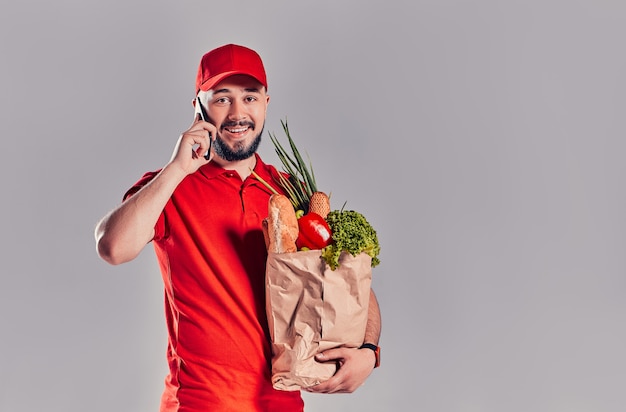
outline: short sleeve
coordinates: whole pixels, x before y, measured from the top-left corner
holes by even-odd
[[[123,197],[123,201],[125,201],[129,198],[135,194],[142,188],[150,182],[161,170],[150,172],[145,173],[131,188],[127,190]],[[162,212],[159,217],[155,225],[155,234],[153,240],[157,240],[157,241],[166,237],[167,230],[166,229],[166,219],[165,214],[166,213]]]

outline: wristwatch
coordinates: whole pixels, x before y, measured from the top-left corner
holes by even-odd
[[[359,349],[368,348],[366,349],[371,349],[375,354],[375,359],[376,359],[374,368],[376,368],[380,366],[380,347],[374,344],[370,343],[365,343],[361,345]]]

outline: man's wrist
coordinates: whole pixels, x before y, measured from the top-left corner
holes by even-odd
[[[375,355],[375,363],[374,368],[376,368],[380,366],[380,347],[372,343],[368,343],[366,342],[361,345],[359,349],[369,349],[373,351]]]

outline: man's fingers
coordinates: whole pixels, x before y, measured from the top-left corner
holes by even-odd
[[[342,380],[341,375],[339,376],[335,375],[326,381],[312,387],[304,388],[306,391],[314,393],[331,393],[342,392],[343,389],[342,384]]]
[[[215,135],[217,129],[213,124],[203,119],[201,113],[195,113],[194,118],[194,122],[183,135],[183,142],[191,146],[194,160],[202,158],[208,162],[211,158],[211,153],[212,139]]]
[[[200,136],[194,136],[194,152],[199,156],[201,156],[208,160],[206,157],[207,152],[209,152],[210,148],[210,137],[205,132]]]
[[[338,348],[334,349],[330,349],[319,353],[315,355],[316,360],[320,362],[326,362],[336,360],[340,360],[344,358],[348,354],[345,348]]]

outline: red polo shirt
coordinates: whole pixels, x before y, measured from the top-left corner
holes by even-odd
[[[169,338],[167,354],[170,372],[166,380],[160,412],[276,411],[287,412],[304,410],[300,392],[286,392],[273,389],[270,376],[271,351],[265,308],[265,272],[266,250],[260,222],[266,217],[270,192],[252,175],[242,181],[237,172],[226,170],[212,162],[185,178],[176,189],[156,224],[153,242],[165,285],[165,311]],[[276,170],[257,157],[256,172],[269,183]],[[158,172],[148,173],[128,191],[126,196],[133,194],[154,177]]]

